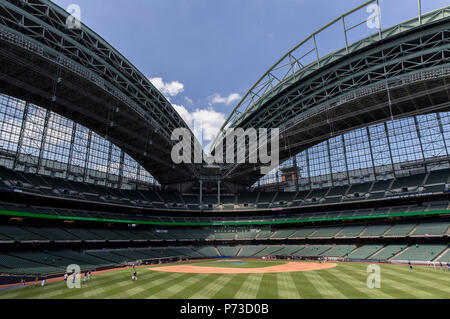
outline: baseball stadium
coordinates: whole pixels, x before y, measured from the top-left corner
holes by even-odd
[[[431,8],[420,0],[409,1],[416,14],[390,25],[381,23],[384,4],[392,0],[362,2],[309,35],[298,31],[301,42],[280,57],[248,90],[235,105],[210,147],[213,157],[229,150],[229,129],[273,129],[279,129],[279,139],[252,144],[252,138],[230,139],[235,159],[242,154],[245,161],[173,161],[173,131],[180,128],[193,135],[183,144],[198,150],[199,140],[171,102],[149,79],[101,36],[50,0],[0,0],[0,299],[428,299],[450,299],[450,6]],[[267,162],[251,162],[252,152],[278,144],[278,164],[268,172],[261,170]],[[336,32],[335,38],[343,41],[335,48],[318,43],[330,31]],[[369,34],[356,30],[375,22]],[[368,19],[368,9],[375,8]]]

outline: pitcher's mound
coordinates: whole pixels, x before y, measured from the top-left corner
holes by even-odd
[[[209,267],[190,265],[181,265],[150,268],[148,270],[156,271],[178,273],[212,274],[240,274],[263,273],[277,273],[292,272],[307,271],[327,269],[333,268],[338,265],[334,263],[325,263],[303,262],[288,262],[287,264],[258,268],[237,268],[215,267]]]

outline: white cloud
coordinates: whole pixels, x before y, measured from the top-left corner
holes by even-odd
[[[193,112],[189,112],[184,106],[173,104],[174,108],[180,115],[184,120],[189,127],[193,130],[199,140],[198,132],[203,132],[203,141],[208,142],[212,141],[215,137],[226,119],[225,114],[218,112],[211,108],[205,109],[197,109]],[[198,126],[202,126],[200,130],[198,130]]]
[[[233,93],[228,96],[223,97],[219,94],[217,94],[213,95],[212,99],[212,103],[215,104],[224,104],[228,105],[232,103],[241,99],[241,96],[237,93]]]
[[[156,78],[149,78],[150,82],[163,94],[166,96],[171,96],[173,97],[183,92],[184,90],[184,84],[180,82],[176,81],[168,82],[164,82],[163,78],[159,77],[154,77]]]
[[[195,102],[194,101],[188,97],[186,96],[184,97],[187,103],[191,105]]]
[[[173,104],[173,106],[178,113],[183,119],[190,128],[192,125],[192,116],[189,112],[184,106],[180,105]]]

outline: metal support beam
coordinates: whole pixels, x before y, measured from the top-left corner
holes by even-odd
[[[344,157],[346,172],[348,184],[351,184],[350,176],[349,172],[347,156],[346,148],[345,137],[344,133],[342,136],[342,142]]]
[[[93,134],[91,130],[89,130],[88,137],[86,153],[86,159],[83,176],[84,182],[88,181],[87,180],[88,175],[88,171],[90,152],[91,147],[92,135]]]
[[[74,151],[74,145],[76,134],[77,127],[77,123],[73,122],[72,129],[71,140],[69,148],[68,163],[67,162],[66,178],[65,178],[67,181],[71,172],[73,155]]]
[[[29,104],[30,103],[26,102],[24,108],[24,109],[21,126],[18,140],[18,144],[14,160],[13,165],[13,166],[14,171],[17,167],[17,163],[18,163],[21,152],[23,142],[23,138],[29,109]]]
[[[200,189],[199,196],[200,198],[199,199],[201,211],[203,207],[203,181],[201,180],[199,181],[200,185]]]
[[[331,161],[331,156],[329,142],[329,138],[326,142],[328,158],[329,168],[330,171],[329,171],[331,179],[330,178],[331,184],[331,186],[334,187],[334,184],[333,169]]]
[[[123,176],[124,164],[125,158],[124,160],[125,154],[122,150],[121,152],[120,160],[119,171],[119,179],[118,188],[120,189],[122,187],[123,181]]]
[[[449,161],[450,164],[450,159],[448,150],[447,143],[444,133],[443,124],[442,126],[442,121],[440,113],[436,113],[437,117],[437,120],[440,132],[441,133],[444,144],[445,151],[447,156],[447,158]]]
[[[387,127],[387,123],[385,122],[384,122],[384,128],[386,137],[388,141],[387,146],[388,147],[391,164],[394,177],[396,177],[396,172],[392,155],[391,144],[391,142],[389,136],[389,132]]]
[[[419,145],[421,150],[422,158],[424,165],[425,170],[427,169],[425,157],[423,146],[420,129],[419,130],[419,126],[416,115],[413,117],[416,130],[416,133],[419,141]]]
[[[372,144],[370,132],[368,127],[366,127],[366,132],[368,139],[369,148],[370,152],[372,167],[373,175],[373,179],[376,180],[376,173],[374,159],[372,147]]]
[[[41,139],[39,154],[38,161],[36,169],[38,174],[41,168],[42,162],[45,146],[47,136],[48,128],[49,125],[48,125],[51,114],[51,112],[47,109],[45,114],[43,130],[42,134]]]
[[[219,206],[221,203],[220,199],[221,193],[221,182],[220,180],[218,181],[217,182],[218,195],[217,202]]]
[[[299,190],[299,184],[298,180],[299,180],[298,172],[297,159],[295,155],[292,159],[295,175],[295,179],[294,183],[296,192],[300,191]]]

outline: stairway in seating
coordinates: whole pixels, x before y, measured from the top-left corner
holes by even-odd
[[[408,236],[413,235],[415,231],[416,231],[420,224],[421,223],[417,223],[413,228],[407,235]]]
[[[367,226],[366,225],[357,237],[363,236],[363,235],[367,229],[369,227]]]
[[[383,237],[386,233],[390,231],[394,225],[390,225],[385,231],[385,232],[380,235],[380,237]]]
[[[241,255],[239,254],[242,252],[242,248],[243,247],[239,248],[238,253],[237,251],[236,257]]]
[[[408,245],[398,252],[393,256],[390,257],[386,260],[390,260],[389,261],[401,254],[405,251],[410,247],[413,245]]]
[[[369,259],[374,255],[380,252],[385,249],[386,245],[383,245],[383,246],[372,254],[366,257],[366,259]]]
[[[214,246],[214,248],[217,254],[217,256],[222,256],[222,255],[216,246]]]
[[[437,261],[443,256],[450,250],[450,248],[446,248],[448,249],[444,249],[444,251],[431,261]]]

